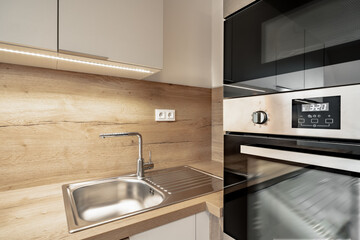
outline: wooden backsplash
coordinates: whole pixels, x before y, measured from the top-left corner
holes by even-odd
[[[212,89],[212,112],[211,110],[212,118],[212,160],[215,161],[222,162],[223,164],[223,87],[220,87]]]
[[[143,135],[144,157],[148,161],[148,151],[152,150],[152,157],[156,169],[187,164],[196,161],[207,161],[211,159],[211,89],[198,88],[111,77],[5,64],[0,64],[0,180],[0,191],[57,182],[72,181],[80,179],[116,176],[120,174],[135,172],[138,153],[137,137],[99,138],[100,133],[137,131]],[[154,112],[156,108],[176,110],[176,122],[154,122]]]

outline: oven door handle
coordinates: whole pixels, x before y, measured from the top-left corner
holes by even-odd
[[[314,154],[304,153],[291,151],[281,150],[259,147],[250,146],[244,145],[240,145],[240,153],[245,154],[269,158],[286,161],[305,164],[313,165],[337,169],[354,172],[360,173],[360,160],[329,156]]]

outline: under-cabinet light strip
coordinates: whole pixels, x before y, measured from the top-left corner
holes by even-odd
[[[266,93],[266,91],[258,89],[246,87],[234,85],[227,84],[223,84],[223,86],[235,88],[237,88],[241,89],[254,91]]]
[[[48,55],[24,51],[8,49],[4,48],[0,48],[0,51],[3,52],[15,53],[24,55],[40,57],[44,58],[53,59],[69,62],[78,63],[96,66],[104,67],[122,70],[138,72],[147,73],[154,73],[152,72],[144,69],[127,67],[118,66],[99,63],[87,61],[77,60],[74,59],[61,57]]]

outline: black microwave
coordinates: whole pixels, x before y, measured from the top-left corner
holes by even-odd
[[[278,92],[337,86],[360,83],[360,0],[259,0],[226,17],[224,24],[224,98],[237,97]]]

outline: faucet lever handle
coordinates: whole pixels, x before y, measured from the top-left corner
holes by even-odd
[[[149,161],[148,163],[144,163],[144,170],[146,170],[153,169],[154,167],[154,163],[152,161],[152,155],[150,150],[149,152]]]

